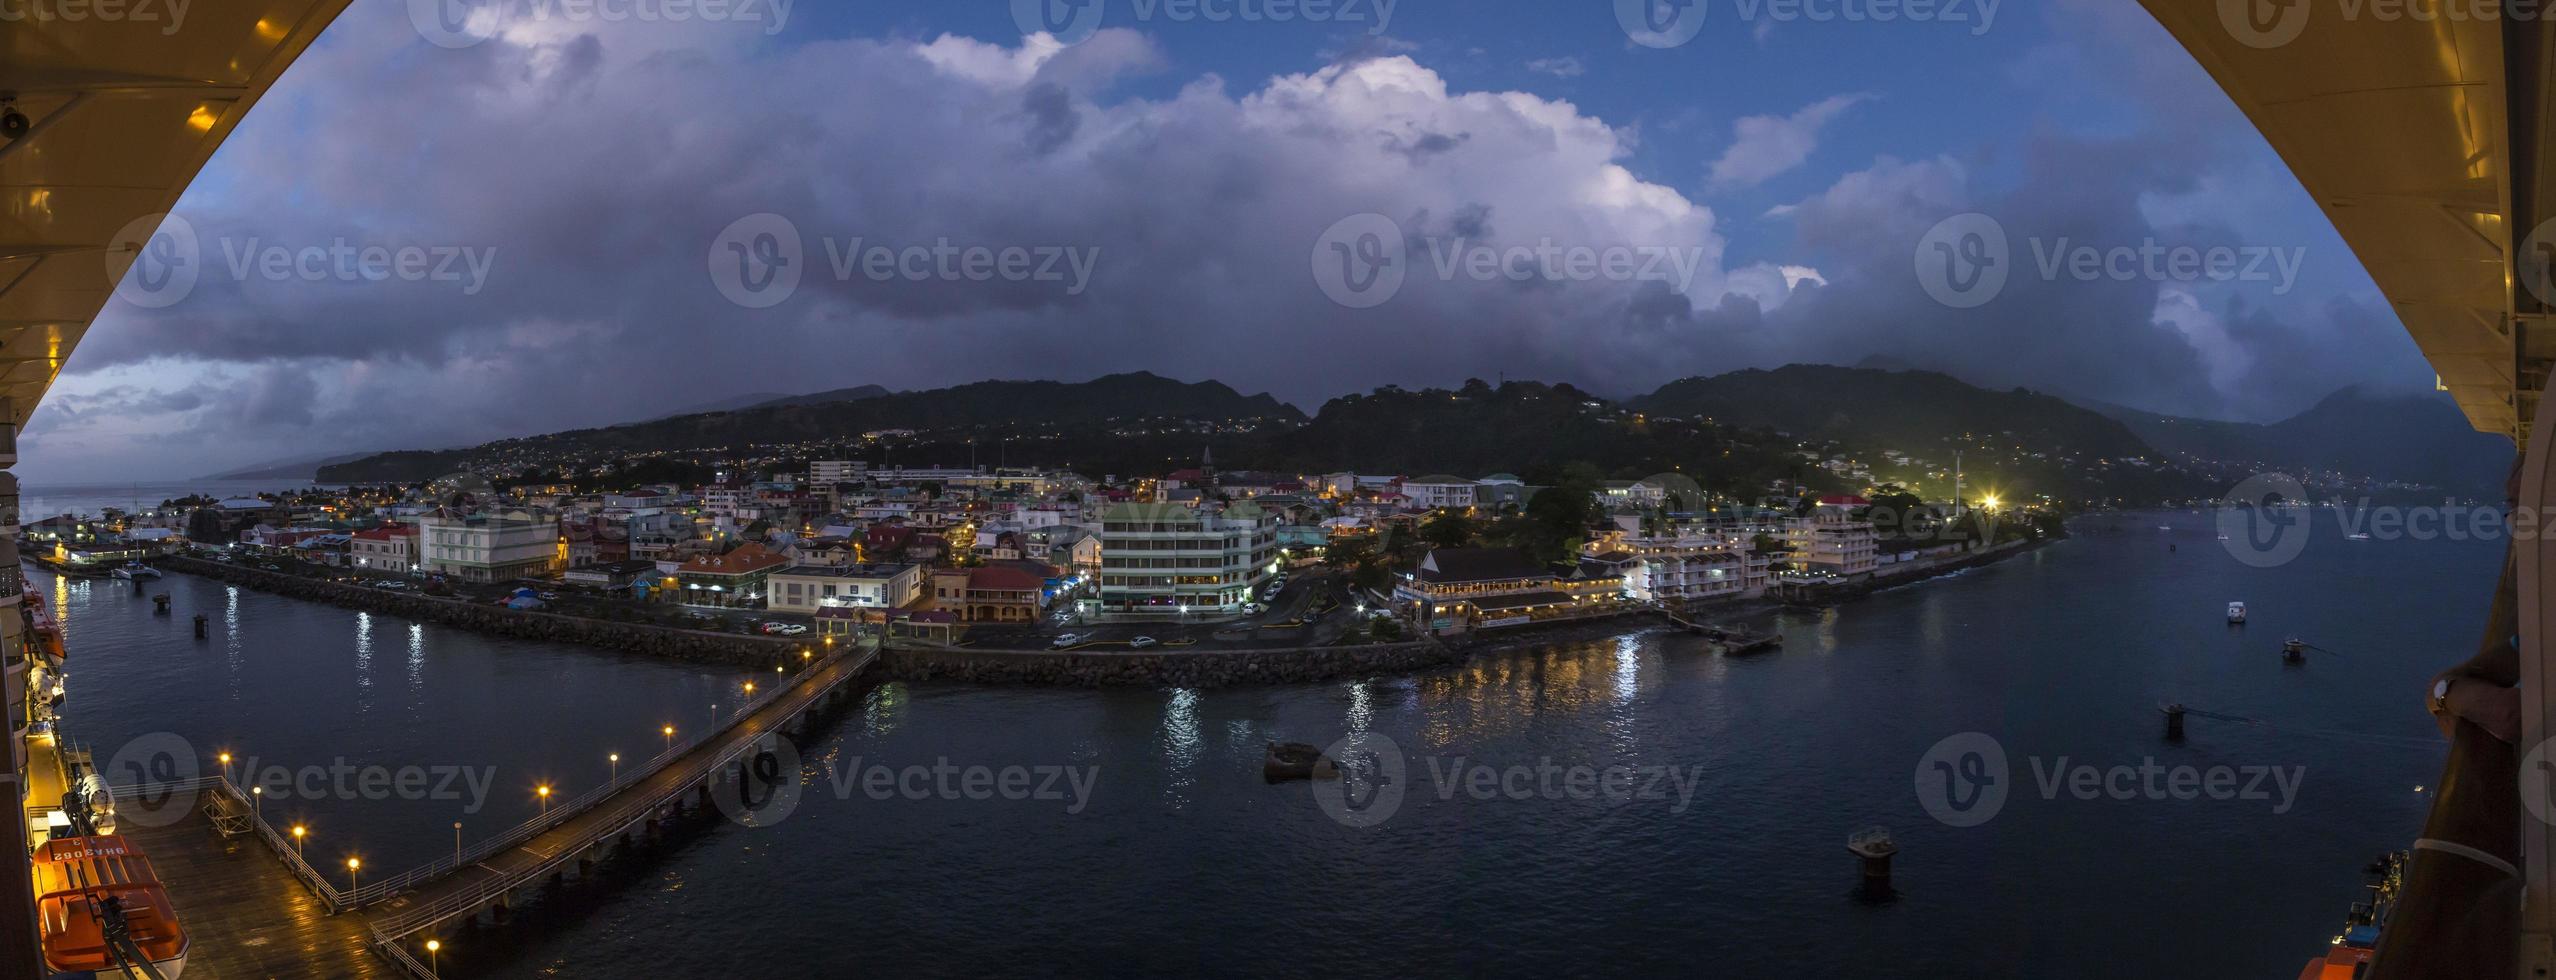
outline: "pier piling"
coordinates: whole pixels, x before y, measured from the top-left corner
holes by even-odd
[[[2185,738],[2184,725],[2186,710],[2180,703],[2172,703],[2161,706],[2161,710],[2165,717],[2165,736],[2167,740],[2179,742]]]
[[[1895,842],[1886,828],[1875,826],[1858,831],[1848,837],[1847,849],[1859,858],[1861,873],[1861,889],[1863,896],[1869,899],[1884,899],[1896,894],[1892,885],[1892,859],[1897,850]]]

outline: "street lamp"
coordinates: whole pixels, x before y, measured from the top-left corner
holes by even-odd
[[[262,820],[262,804],[263,786],[252,786],[253,817]]]
[[[665,725],[661,730],[665,740],[667,750],[670,751],[671,747],[671,738],[674,733],[674,727],[670,725]]]
[[[357,890],[361,860],[357,857],[350,856],[346,861],[346,866],[349,872],[350,880],[350,900],[353,892]]]
[[[540,800],[542,815],[546,817],[547,807],[547,802],[551,794],[551,787],[546,784],[537,786],[537,794]]]
[[[308,829],[304,826],[298,823],[291,827],[290,831],[295,843],[297,859],[302,856],[304,840]]]
[[[231,777],[230,767],[232,760],[232,754],[226,751],[219,753],[218,757],[219,763],[222,768],[224,778],[228,781]]]
[[[435,939],[429,939],[424,946],[430,955],[430,974],[439,976],[439,959],[440,941]]]
[[[611,765],[612,782],[618,783],[617,770],[619,756],[617,752],[609,754],[608,759]]]
[[[455,821],[452,825],[454,832],[454,857],[456,868],[459,864],[462,851],[461,835],[463,824],[459,821]]]

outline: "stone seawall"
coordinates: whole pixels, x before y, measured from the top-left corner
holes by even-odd
[[[510,638],[576,644],[688,662],[761,668],[780,663],[795,655],[802,643],[765,637],[695,631],[511,609],[456,600],[311,579],[232,564],[169,556],[153,562],[159,567],[299,599],[439,624]]]
[[[894,645],[882,652],[881,663],[892,677],[901,680],[953,680],[979,683],[1071,687],[1144,686],[1212,687],[1257,684],[1294,684],[1380,674],[1405,674],[1463,663],[1465,654],[1433,641],[1358,646],[1180,652],[1106,653],[990,650]]]

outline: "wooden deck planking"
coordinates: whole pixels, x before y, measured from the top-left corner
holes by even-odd
[[[256,980],[260,978],[389,978],[398,974],[368,949],[369,933],[362,915],[329,915],[324,904],[310,893],[263,844],[248,836],[225,840],[199,814],[172,826],[159,828],[120,827],[121,834],[144,851],[167,890],[191,942],[185,976],[190,980]]]

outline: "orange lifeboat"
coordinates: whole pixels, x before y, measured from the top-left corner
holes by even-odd
[[[106,936],[110,909],[120,912],[132,944],[164,979],[179,980],[190,944],[167,894],[145,856],[119,835],[51,839],[36,850],[33,867],[43,950],[50,971],[64,973],[93,972],[102,976],[120,974],[123,960]]]

